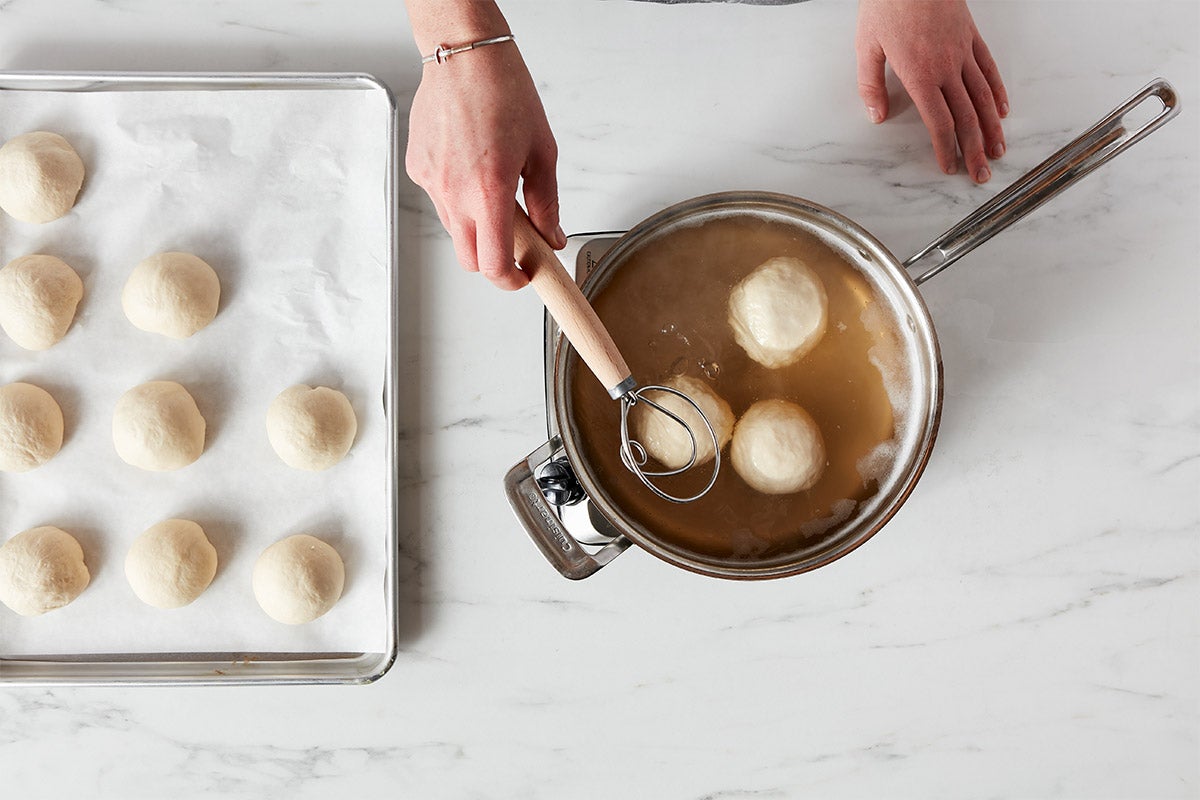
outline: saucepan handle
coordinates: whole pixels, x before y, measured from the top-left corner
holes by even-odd
[[[1162,126],[1179,112],[1178,96],[1170,83],[1161,78],[1152,82],[1081,135],[903,263],[906,268],[919,268],[914,280],[918,285],[937,274],[979,245],[1046,202],[1063,190]],[[1125,116],[1144,102],[1160,102],[1162,107],[1151,119],[1132,131],[1126,127]]]
[[[623,537],[615,538],[593,553],[588,551],[562,524],[538,484],[535,473],[538,467],[547,462],[562,449],[561,439],[555,437],[509,470],[504,481],[508,500],[518,519],[542,553],[563,576],[575,580],[589,577],[630,546],[631,542]]]

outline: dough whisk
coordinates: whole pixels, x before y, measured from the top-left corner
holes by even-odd
[[[553,250],[532,225],[523,209],[517,203],[514,221],[514,247],[516,262],[529,277],[532,286],[567,338],[613,399],[621,402],[620,453],[622,462],[645,486],[662,499],[677,503],[692,502],[705,495],[715,484],[721,464],[720,443],[716,431],[696,401],[677,389],[660,385],[639,386],[605,327],[574,281],[559,261]],[[667,417],[687,432],[691,446],[691,457],[681,468],[659,470],[647,468],[651,458],[643,445],[631,438],[628,419],[630,411],[639,402]],[[676,496],[659,487],[653,480],[681,475],[696,465],[698,451],[697,434],[712,437],[714,456],[712,473],[704,487],[696,493],[685,496]],[[674,395],[691,406],[705,426],[705,431],[696,431],[681,417],[647,395],[656,392]]]

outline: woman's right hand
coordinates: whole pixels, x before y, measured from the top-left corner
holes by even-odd
[[[529,279],[515,266],[513,251],[513,201],[521,178],[527,212],[536,229],[557,249],[566,245],[560,225],[556,170],[557,146],[530,75],[514,41],[477,48],[426,66],[411,108],[406,164],[409,176],[428,193],[446,230],[450,233],[459,262],[469,271],[478,271],[501,289],[512,290],[525,286]]]

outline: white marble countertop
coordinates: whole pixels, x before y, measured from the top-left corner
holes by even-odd
[[[371,687],[203,688],[0,688],[0,783],[5,797],[416,797],[420,798],[1195,797],[1200,793],[1200,255],[1200,5],[1184,2],[975,1],[974,15],[1001,67],[1012,101],[1007,153],[987,188],[938,173],[924,130],[907,100],[887,125],[870,126],[854,91],[854,4],[827,0],[780,8],[516,0],[504,3],[560,141],[563,224],[568,231],[625,227],[676,200],[720,189],[759,188],[807,196],[859,220],[903,258],[1159,74],[1175,82],[1184,112],[1165,128],[923,287],[943,348],[947,390],[941,433],[930,467],[910,500],[882,533],[845,559],[809,575],[743,585],[690,575],[633,549],[587,582],[566,582],[546,564],[514,521],[501,490],[505,469],[544,440],[540,305],[530,292],[504,296],[454,267],[450,245],[422,194],[405,185],[401,225],[408,294],[403,358],[411,386],[404,411],[402,653],[389,674]],[[0,69],[367,70],[388,81],[405,108],[419,75],[400,0],[193,2],[154,0],[0,1]]]

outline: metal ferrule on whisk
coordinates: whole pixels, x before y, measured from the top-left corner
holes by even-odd
[[[637,382],[631,375],[610,389],[609,390],[610,397],[615,400],[620,400],[630,393],[637,391]]]

